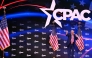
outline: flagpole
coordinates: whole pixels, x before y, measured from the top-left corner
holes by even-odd
[[[53,52],[54,56],[53,58],[56,58],[55,55],[56,57],[55,52],[56,51],[53,51],[54,53]],[[55,27],[55,23],[54,25],[55,22],[53,20],[52,24],[53,22],[53,27]]]
[[[3,7],[4,11],[4,16],[6,14],[6,10],[5,12],[6,7]]]
[[[4,58],[4,49],[3,51],[3,58]]]
[[[3,7],[4,11],[4,17],[6,13],[6,10],[5,12],[6,7]],[[3,51],[3,58],[4,58],[4,49]]]
[[[52,58],[56,58],[55,55],[56,57],[55,52],[54,50],[54,52],[54,57]]]

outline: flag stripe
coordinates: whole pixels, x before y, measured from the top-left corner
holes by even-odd
[[[5,47],[5,43],[2,39],[1,37],[0,40],[1,38],[0,42],[1,40],[0,44],[1,42],[1,48],[3,49]]]
[[[8,41],[7,33],[6,32],[4,28],[3,33],[5,36],[5,37],[7,40]]]
[[[51,33],[49,42],[51,46],[54,51],[58,50],[59,46],[58,45],[58,39],[57,35],[54,35]],[[52,32],[53,32],[53,31],[52,30]]]
[[[0,36],[0,49],[3,49],[4,47],[4,42],[3,44]]]
[[[10,43],[9,35],[8,26],[6,29],[6,33],[8,38],[7,38]]]
[[[79,50],[82,51],[84,48],[84,44],[82,35],[81,30],[81,24],[79,24],[78,27],[79,27],[78,30],[78,36],[79,36],[77,40],[76,39],[76,44]]]
[[[82,51],[84,49],[84,45],[83,38],[81,35],[76,42],[76,44],[79,50]]]
[[[7,42],[5,35],[2,29],[1,33],[4,41],[6,45],[8,45]]]
[[[6,44],[4,40],[3,39],[1,31],[0,32],[1,36],[0,40],[1,38],[1,45],[2,43],[5,48],[5,44]]]
[[[4,34],[5,35],[7,40],[9,41],[9,34],[8,36],[6,29],[7,31],[7,28],[3,30]]]

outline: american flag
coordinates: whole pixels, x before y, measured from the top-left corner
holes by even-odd
[[[51,33],[49,42],[51,46],[54,51],[58,50],[59,46],[58,45],[58,39],[55,28],[53,28]]]
[[[80,26],[78,29],[78,36],[79,36],[77,41],[76,39],[76,44],[79,50],[82,51],[84,48],[84,44],[83,37],[82,36]]]
[[[2,20],[1,19],[0,28],[0,49],[3,50],[10,46],[9,33],[8,29],[7,20],[5,16],[5,14]]]

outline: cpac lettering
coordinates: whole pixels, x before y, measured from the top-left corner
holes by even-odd
[[[90,17],[85,18],[84,15],[85,13],[90,14],[92,12],[88,10],[82,10],[80,14],[79,11],[77,9],[73,9],[75,10],[73,11],[69,9],[56,9],[55,11],[54,9],[53,16],[55,19],[55,20],[59,21],[57,20],[63,20],[61,19],[66,20],[67,17],[70,17],[70,20],[74,20],[76,18],[80,21],[85,20],[83,21],[87,21],[91,19]],[[63,16],[57,17],[57,14],[58,12],[63,13]],[[67,15],[67,13],[68,13],[68,14]]]

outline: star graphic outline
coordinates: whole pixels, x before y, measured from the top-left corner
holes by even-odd
[[[80,0],[80,5],[84,6],[85,2],[82,0],[81,2]]]
[[[73,3],[71,6],[71,9],[74,9],[76,7]]]
[[[52,10],[53,11],[55,7],[56,3],[55,4],[55,0],[52,0],[51,7],[49,8],[40,8],[41,10],[42,11],[48,16],[45,24],[45,28],[48,26],[51,20],[52,15],[47,12],[46,10]],[[59,19],[53,21],[56,22],[61,28],[62,26],[60,21],[57,20]]]

